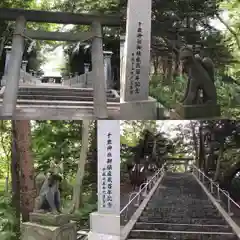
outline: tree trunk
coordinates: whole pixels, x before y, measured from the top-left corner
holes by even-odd
[[[159,58],[157,55],[153,57],[153,61],[154,71],[153,75],[158,75],[159,60]]]
[[[199,146],[198,159],[197,164],[196,162],[198,168],[203,169],[201,170],[205,169],[205,157],[204,144],[203,139],[202,126],[202,122],[200,122],[199,133]]]
[[[19,240],[20,238],[21,233],[20,232],[20,222],[21,224],[20,215],[21,211],[20,210],[20,180],[19,173],[20,169],[19,164],[19,155],[17,154],[16,143],[16,136],[15,121],[12,121],[12,129],[11,158],[11,169],[12,189],[12,206],[15,210],[15,212],[16,224],[14,225],[13,232],[17,233],[16,234],[16,239]]]
[[[82,183],[85,171],[85,165],[87,157],[88,147],[88,141],[89,131],[90,121],[88,120],[83,120],[82,131],[82,140],[81,151],[79,160],[78,165],[78,170],[76,176],[76,181],[74,186],[73,195],[73,206],[70,212],[72,213],[73,212],[80,208],[80,200],[82,193],[81,189],[82,187]]]
[[[194,124],[191,120],[190,123],[192,134],[194,147],[196,159],[196,165],[199,166],[199,162],[197,161],[199,161],[198,156],[198,146],[197,148],[198,143],[196,134],[195,129],[195,128]]]
[[[180,75],[180,66],[179,53],[175,53],[175,62],[174,66],[173,77],[175,78]]]
[[[224,146],[224,145],[223,143],[220,147],[219,152],[219,156],[217,160],[217,164],[215,173],[214,178],[213,180],[216,181],[219,179],[220,171],[221,167],[220,169],[221,165],[221,160],[223,156]]]
[[[17,149],[19,156],[20,170],[20,174],[21,204],[22,220],[23,222],[28,221],[29,221],[29,213],[33,211],[34,205],[34,199],[36,196],[34,184],[34,166],[31,154],[30,144],[31,140],[31,132],[30,121],[26,120],[18,120],[20,121],[15,121],[16,132],[17,144]]]
[[[156,163],[156,153],[157,143],[156,138],[154,138],[152,153],[152,157],[155,163]]]
[[[167,58],[166,57],[162,57],[162,62],[161,60],[162,64],[162,68],[163,78],[163,83],[167,82],[166,81],[167,73],[167,65],[168,67]]]
[[[172,72],[173,68],[172,70],[173,66],[173,62],[172,59],[168,58],[167,63],[167,75],[165,79],[167,85],[171,85],[173,76],[173,70]]]

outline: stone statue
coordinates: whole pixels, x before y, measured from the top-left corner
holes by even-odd
[[[182,47],[180,50],[180,59],[182,63],[183,69],[183,73],[187,73],[188,79],[187,87],[182,103],[185,105],[211,104],[217,104],[217,97],[216,88],[214,84],[214,65],[211,59],[207,57],[202,58],[198,55],[194,56],[191,48],[187,47]]]
[[[50,168],[48,173],[44,176],[44,180],[42,185],[41,182],[43,178],[43,174],[39,174],[36,178],[36,186],[38,194],[37,198],[35,199],[35,203],[34,212],[50,212],[56,214],[61,212],[60,196],[59,185],[62,179],[61,169],[60,164],[58,164],[51,162]]]

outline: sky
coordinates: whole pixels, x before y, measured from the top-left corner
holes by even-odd
[[[64,66],[64,62],[65,62],[64,58],[63,49],[62,47],[59,47],[55,49],[55,51],[48,53],[46,56],[47,59],[45,64],[42,66],[43,72],[44,70],[45,75],[58,76],[60,76],[60,73],[59,66]],[[211,19],[211,25],[212,25],[218,29],[223,31],[226,29],[224,25],[217,19],[213,19],[212,21]],[[222,16],[224,20],[228,20],[228,16],[227,12],[223,12]],[[72,25],[69,25],[69,27],[65,27],[65,30],[71,29]]]
[[[44,75],[53,76],[60,76],[60,69],[59,71],[60,66],[64,66],[64,55],[62,46],[61,46],[57,48],[53,51],[54,52],[48,53],[49,54],[45,55],[46,59],[47,59],[45,64],[42,67],[43,72],[44,70]]]
[[[184,126],[185,125],[189,124],[190,121],[188,120],[157,120],[157,130],[160,131],[166,132],[169,136],[170,138],[174,138],[175,137],[177,132],[172,131],[172,129],[176,126],[180,124]],[[120,134],[122,134],[123,133],[124,125],[121,124],[120,130]],[[121,123],[124,121],[120,121]],[[129,125],[128,126],[129,128]]]
[[[173,128],[180,124],[184,126],[185,125],[189,124],[190,121],[188,120],[158,120],[157,123],[157,127],[158,125],[157,129],[160,131],[166,132],[170,137],[170,138],[174,138],[176,136],[176,132],[172,131]]]

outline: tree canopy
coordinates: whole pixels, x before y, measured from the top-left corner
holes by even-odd
[[[176,158],[191,157],[194,159],[194,164],[201,169],[210,177],[217,181],[225,188],[229,190],[231,189],[231,182],[235,176],[240,170],[239,152],[240,136],[240,125],[238,121],[230,120],[208,120],[204,121],[155,121],[154,128],[148,127],[151,125],[151,121],[123,121],[121,136],[121,151],[122,167],[123,171],[126,171],[125,162],[135,162],[134,155],[143,162],[147,161],[144,157],[149,156],[151,162],[156,161],[153,157],[153,138],[157,142],[157,161],[162,163],[170,157]],[[146,138],[144,132],[149,131],[151,137]],[[141,158],[136,150],[142,149]],[[143,138],[148,142],[143,144]]]

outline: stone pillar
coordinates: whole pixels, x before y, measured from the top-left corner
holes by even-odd
[[[103,52],[104,56],[104,63],[105,79],[105,85],[106,89],[111,89],[113,85],[112,78],[111,60],[111,59],[113,52],[109,51],[105,51]]]
[[[24,60],[22,62],[22,69],[25,73],[26,71],[28,61]]]
[[[89,83],[88,75],[89,71],[90,65],[89,63],[84,63],[84,73],[86,73],[82,76],[83,82],[83,86],[87,88],[92,87]]]
[[[11,47],[7,47],[9,48],[6,48],[6,54],[5,63],[4,74],[6,77],[8,70],[8,66],[11,53]]]
[[[124,50],[125,40],[125,36],[120,36],[120,68],[121,70],[123,66],[123,62]]]
[[[98,211],[90,214],[90,232],[87,240],[98,240],[102,239],[105,240],[109,239],[114,240],[120,240],[120,120],[99,120],[98,123],[97,133],[98,149]]]
[[[154,120],[157,116],[157,104],[155,99],[149,97],[150,64],[151,31],[151,16],[152,0],[147,0],[141,1],[141,8],[139,8],[139,0],[128,0],[127,13],[126,38],[124,45],[124,51],[122,63],[121,78],[121,111],[120,109],[121,119],[131,120],[135,119]]]
[[[96,36],[92,41],[92,64],[93,80],[93,85],[94,107],[94,114],[97,119],[104,119],[108,118],[107,103],[106,91],[104,83],[105,79],[104,72],[104,65],[102,35],[102,27],[100,23],[98,22],[93,22],[92,25],[92,32],[94,32]]]
[[[23,82],[25,82],[25,77],[27,65],[28,61],[23,60],[22,63],[22,70],[24,71]]]
[[[11,53],[11,46],[10,48],[9,46],[5,48],[6,50],[5,64],[3,78],[2,76],[1,82],[1,86],[5,86],[6,84],[6,78],[8,70],[9,61]]]
[[[8,73],[6,77],[6,88],[4,93],[2,111],[2,116],[11,117],[14,115],[14,112],[16,108],[17,100],[18,89],[20,77],[20,71],[23,53],[24,51],[24,39],[23,35],[26,23],[25,17],[21,16],[16,20],[16,27],[13,35],[12,46],[11,56],[10,56],[8,68],[11,68],[11,71],[8,71]]]
[[[90,64],[88,63],[84,63],[84,73],[90,72],[89,71]]]

